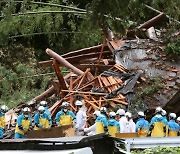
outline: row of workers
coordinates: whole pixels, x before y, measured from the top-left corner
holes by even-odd
[[[46,101],[42,101],[41,100],[40,105],[38,108],[38,112],[35,114],[34,119],[32,119],[30,109],[27,107],[24,108],[22,114],[21,114],[18,116],[16,125],[14,138],[16,139],[21,138],[26,138],[27,136],[27,132],[33,130],[38,130],[51,128],[52,124],[51,114],[47,106],[47,102]],[[81,135],[81,133],[85,126],[86,120],[86,112],[87,108],[86,107],[82,105],[82,102],[77,100],[76,103],[78,110],[77,114],[76,115],[71,111],[69,109],[69,103],[67,102],[63,102],[62,105],[62,109],[58,112],[57,113],[55,119],[57,127],[58,126],[70,125],[71,124],[75,127],[77,135]],[[4,105],[3,105],[0,110],[0,138],[3,138],[3,136],[5,128],[5,114],[8,110],[8,107]],[[83,124],[82,126],[82,122],[83,120]],[[33,120],[33,124],[32,122]]]
[[[119,109],[116,113],[114,112],[110,112],[109,115],[110,119],[108,120],[107,116],[106,107],[102,107],[98,116],[97,117],[96,122],[93,126],[84,129],[85,132],[89,132],[91,134],[108,133],[112,136],[115,136],[116,133],[124,133],[137,132],[140,137],[150,136],[155,137],[175,136],[179,136],[178,135],[180,128],[180,117],[177,118],[177,123],[176,120],[176,114],[174,113],[170,113],[169,116],[169,122],[167,119],[166,115],[166,111],[161,108],[162,107],[157,107],[155,111],[155,116],[151,119],[150,124],[146,119],[145,121],[145,116],[143,111],[138,112],[138,119],[136,123],[136,125],[133,121],[131,113],[127,112],[125,113],[124,109]]]
[[[143,112],[138,113],[139,118],[136,124],[133,121],[131,113],[127,112],[125,113],[124,109],[120,109],[116,112],[111,112],[107,116],[107,112],[105,107],[101,107],[100,111],[95,111],[94,114],[96,117],[95,124],[88,128],[85,128],[87,118],[86,113],[87,109],[82,102],[77,100],[76,103],[78,110],[76,117],[73,112],[69,110],[69,102],[62,102],[62,108],[56,115],[55,120],[57,126],[70,125],[70,124],[74,125],[76,131],[76,135],[83,135],[85,131],[90,135],[106,132],[113,136],[118,132],[124,133],[133,132],[138,132],[139,136],[147,136],[149,133],[152,136],[177,136],[179,129],[179,125],[175,121],[176,117],[175,113],[168,114],[170,119],[168,123],[167,119],[165,115],[165,111],[160,107],[156,108],[156,115],[152,118],[150,124],[146,119],[145,121],[145,116]],[[18,116],[15,131],[15,138],[26,138],[26,132],[33,129],[36,130],[40,130],[46,128],[50,128],[52,124],[52,120],[50,116],[50,113],[47,107],[47,102],[41,101],[37,112],[34,117],[34,127],[32,127],[32,119],[30,115],[30,109],[27,107],[24,108],[22,114]],[[0,112],[0,136],[2,139],[3,135],[5,126],[4,113],[8,110],[6,106],[2,105]],[[178,117],[177,120],[180,121],[180,117]]]

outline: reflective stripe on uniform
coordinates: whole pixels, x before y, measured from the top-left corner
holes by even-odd
[[[96,134],[104,133],[105,131],[104,130],[104,126],[103,122],[96,122]]]
[[[118,133],[118,127],[116,126],[108,126],[109,135],[114,136],[112,137],[116,137],[116,133]]]
[[[5,116],[1,116],[0,119],[0,128],[3,128],[4,130],[5,126]]]
[[[61,115],[59,119],[60,126],[69,125],[71,125],[73,123],[73,119],[71,115]]]
[[[15,133],[18,133],[24,135],[28,130],[30,125],[30,121],[28,120],[22,120],[22,123],[21,121],[22,127],[25,129],[23,130],[19,129],[18,124],[16,124]]]

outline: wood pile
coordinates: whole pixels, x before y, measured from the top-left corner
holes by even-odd
[[[58,101],[50,108],[53,118],[57,112],[60,108],[63,101],[67,101],[70,102],[70,106],[72,111],[76,112],[76,110],[75,101],[80,98],[78,97],[83,97],[84,103],[88,109],[87,111],[87,115],[91,118],[93,112],[100,109],[100,107],[105,106],[109,108],[109,110],[113,110],[118,107],[118,108],[122,108],[124,106],[122,105],[127,105],[126,98],[121,94],[116,94],[110,97],[107,95],[110,94],[116,90],[124,84],[123,75],[128,73],[124,70],[120,65],[116,64],[110,69],[109,70],[110,72],[116,74],[117,76],[109,74],[105,74],[103,73],[97,76],[90,80],[88,78],[88,74],[90,71],[89,67],[82,75],[78,76],[68,76],[70,77],[66,79],[67,84],[69,85],[68,90],[60,90],[60,91],[59,95],[64,96],[61,100]]]

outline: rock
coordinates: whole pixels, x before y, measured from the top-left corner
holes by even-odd
[[[170,77],[175,77],[176,75],[177,74],[173,72],[169,72],[168,75]]]
[[[177,79],[176,82],[177,85],[180,85],[180,79]]]
[[[180,70],[177,69],[173,69],[172,72],[176,73]]]
[[[175,82],[173,81],[167,81],[167,86],[171,88],[173,88],[175,86]]]

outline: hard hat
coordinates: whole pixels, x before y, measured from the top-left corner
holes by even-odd
[[[139,113],[138,111],[138,115],[144,117],[144,115],[145,117],[144,112],[140,111]]]
[[[46,109],[42,106],[39,106],[38,109],[38,111],[42,112]]]
[[[93,115],[99,116],[100,115],[100,111],[96,110],[97,111],[94,111]]]
[[[8,107],[6,105],[2,105],[1,107],[1,111],[6,112],[8,111]]]
[[[100,112],[106,112],[107,111],[106,107],[101,107],[100,110]]]
[[[180,117],[179,118],[178,116],[177,121],[180,121]]]
[[[109,115],[111,117],[115,117],[116,115],[116,113],[114,112],[110,112]]]
[[[157,113],[162,111],[162,108],[161,107],[157,107],[155,111]]]
[[[161,114],[163,115],[161,116],[165,116],[167,114],[165,110],[162,110]]]
[[[174,113],[170,113],[169,116],[170,117],[174,119],[176,118],[176,114]]]
[[[40,105],[43,106],[47,105],[47,102],[46,101],[42,101],[41,100]]]
[[[125,115],[125,111],[122,109],[120,109],[115,113],[121,115]]]
[[[75,105],[78,106],[82,106],[83,104],[81,101],[77,100],[76,99]]]
[[[67,102],[63,102],[62,105],[62,107],[69,107],[69,103]]]
[[[30,111],[31,110],[27,107],[26,106],[23,110],[24,115],[28,115]]]
[[[126,116],[130,118],[132,117],[132,114],[130,112],[126,112],[125,115]]]

